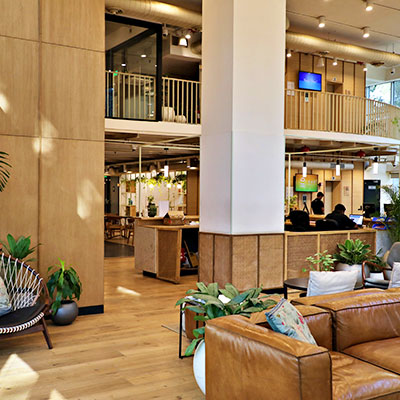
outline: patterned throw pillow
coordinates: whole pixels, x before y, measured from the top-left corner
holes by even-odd
[[[277,305],[270,311],[265,314],[268,322],[273,330],[281,333],[301,341],[313,344],[317,344],[311,333],[303,316],[296,308],[285,299],[281,299]]]
[[[4,315],[12,311],[12,309],[8,293],[6,287],[2,278],[0,276],[0,316]]]

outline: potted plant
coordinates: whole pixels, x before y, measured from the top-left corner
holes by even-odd
[[[3,245],[6,252],[14,258],[20,261],[24,261],[26,263],[37,260],[34,258],[30,258],[26,260],[25,259],[28,255],[32,254],[35,250],[40,244],[30,248],[31,242],[30,236],[27,237],[21,236],[16,240],[11,234],[7,234],[7,243],[0,240],[0,243]]]
[[[372,262],[367,264],[370,274],[370,278],[378,280],[383,280],[385,279],[383,269],[387,267],[387,263],[382,259],[384,258],[378,254],[380,254],[382,249],[380,249],[374,257],[372,257],[369,261]]]
[[[400,193],[398,189],[390,186],[382,186],[382,188],[389,196],[391,200],[391,206],[387,214],[388,219],[385,220],[385,225],[387,229],[390,238],[393,243],[400,241]]]
[[[58,325],[67,325],[72,323],[76,318],[78,314],[78,307],[74,299],[79,300],[82,290],[82,285],[78,275],[74,268],[72,266],[68,267],[65,266],[65,261],[59,259],[59,264],[57,264],[48,268],[48,274],[51,270],[55,270],[49,277],[47,284],[50,296],[53,301],[51,307],[52,316],[51,317],[54,323]]]
[[[157,213],[157,208],[154,202],[154,196],[148,196],[148,216],[151,217],[155,217]]]
[[[341,271],[349,271],[356,270],[358,271],[358,275],[356,284],[361,285],[362,283],[362,263],[370,258],[370,245],[365,243],[359,239],[354,240],[350,239],[347,239],[344,244],[338,244],[339,253],[334,254],[334,260],[338,262],[336,266],[336,270]]]
[[[263,311],[278,303],[269,296],[260,296],[262,288],[252,288],[240,293],[235,286],[229,283],[226,284],[224,289],[220,288],[218,283],[211,283],[207,286],[200,281],[197,285],[198,290],[191,289],[187,291],[186,296],[178,300],[176,305],[184,305],[183,310],[188,309],[198,314],[194,318],[198,321],[206,322],[211,319],[229,315],[242,315],[248,317],[253,313]],[[201,390],[205,395],[205,343],[203,337],[205,331],[205,326],[192,330],[195,337],[186,350],[185,356],[191,356],[196,349],[193,362],[193,368],[196,381]]]
[[[10,174],[8,168],[11,168],[11,165],[7,162],[8,158],[8,154],[6,152],[0,151],[0,191],[1,193],[4,189],[7,183],[10,176]]]
[[[309,263],[309,268],[303,268],[302,271],[305,272],[309,269],[311,271],[333,271],[334,269],[334,264],[335,260],[330,253],[329,255],[327,250],[326,250],[321,253],[317,253],[312,256],[306,258],[306,261],[310,262]]]

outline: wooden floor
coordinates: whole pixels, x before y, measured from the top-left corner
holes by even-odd
[[[177,299],[183,296],[186,290],[194,286],[197,277],[193,276],[182,277],[182,284],[177,285],[146,277],[133,272],[133,258],[110,258],[105,260],[105,314],[85,316],[79,317],[71,326],[57,327],[48,322],[54,350],[48,350],[42,334],[34,334],[0,341],[0,400],[46,400],[79,399],[83,400],[118,399],[138,400],[143,399],[204,399],[194,380],[192,370],[192,358],[180,360],[177,355],[178,334],[161,326],[178,326],[180,312],[174,306]]]

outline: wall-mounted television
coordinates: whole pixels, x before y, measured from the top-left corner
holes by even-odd
[[[317,192],[318,190],[318,175],[314,174],[309,174],[305,177],[304,178],[302,174],[296,174],[294,177],[294,190],[297,192]]]
[[[299,89],[314,91],[321,91],[322,89],[322,75],[317,73],[312,73],[301,71],[299,71],[299,80],[298,85]]]

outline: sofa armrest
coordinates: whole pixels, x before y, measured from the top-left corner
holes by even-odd
[[[222,400],[235,398],[274,399],[308,400],[323,399],[331,399],[332,392],[331,371],[331,359],[327,349],[299,341],[263,327],[255,325],[246,318],[241,316],[229,316],[207,321],[206,326],[206,385],[207,399],[217,399]]]

